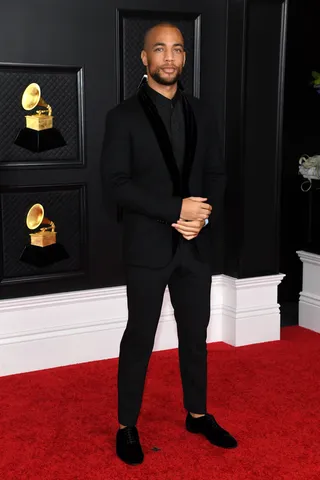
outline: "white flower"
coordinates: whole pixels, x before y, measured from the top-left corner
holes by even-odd
[[[305,178],[310,179],[308,180],[315,179],[320,179],[320,155],[315,155],[311,157],[307,155],[303,155],[299,160],[299,173]]]

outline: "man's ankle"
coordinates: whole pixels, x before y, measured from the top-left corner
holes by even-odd
[[[122,429],[126,428],[126,426],[121,424],[119,424],[119,428]]]
[[[192,417],[195,418],[199,418],[205,416],[205,414],[200,414],[189,412]]]

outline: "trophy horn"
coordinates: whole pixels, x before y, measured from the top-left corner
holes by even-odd
[[[31,110],[37,106],[44,107],[48,115],[51,116],[52,114],[52,109],[50,105],[41,97],[41,91],[40,86],[36,83],[30,83],[26,88],[23,93],[22,98],[22,105],[24,109],[28,111]],[[44,113],[43,111],[39,111],[36,113]]]
[[[44,224],[49,225],[52,229],[53,232],[54,230],[54,223],[50,220],[44,217],[44,209],[42,205],[38,203],[32,206],[29,210],[26,218],[26,222],[27,226],[30,230],[34,230],[39,227],[39,226]]]

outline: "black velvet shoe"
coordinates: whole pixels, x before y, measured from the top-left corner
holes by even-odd
[[[116,440],[116,452],[119,458],[126,463],[132,465],[137,465],[143,463],[144,456],[139,439],[138,431],[136,427],[127,427],[118,430]]]
[[[202,434],[213,444],[220,447],[228,449],[235,448],[237,447],[237,443],[236,439],[231,436],[228,432],[221,427],[219,425],[214,418],[213,415],[207,414],[201,417],[196,418],[192,417],[189,412],[186,419],[186,428],[189,432],[194,433]]]

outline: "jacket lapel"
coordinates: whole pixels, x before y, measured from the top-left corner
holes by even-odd
[[[181,188],[180,181],[181,183],[180,174],[174,156],[170,139],[165,126],[154,104],[148,95],[143,86],[138,90],[138,98],[156,136],[159,146],[164,158],[167,167],[170,174],[173,185],[173,196],[180,196],[181,192]]]
[[[190,196],[189,191],[189,179],[195,155],[197,140],[197,132],[195,116],[191,107],[185,95],[181,91],[183,110],[185,121],[185,149],[182,173],[180,174],[174,155],[170,139],[165,126],[154,104],[148,95],[143,84],[138,91],[138,99],[152,127],[157,139],[159,146],[164,158],[167,167],[170,174],[173,185],[173,195],[180,196],[183,198]]]

